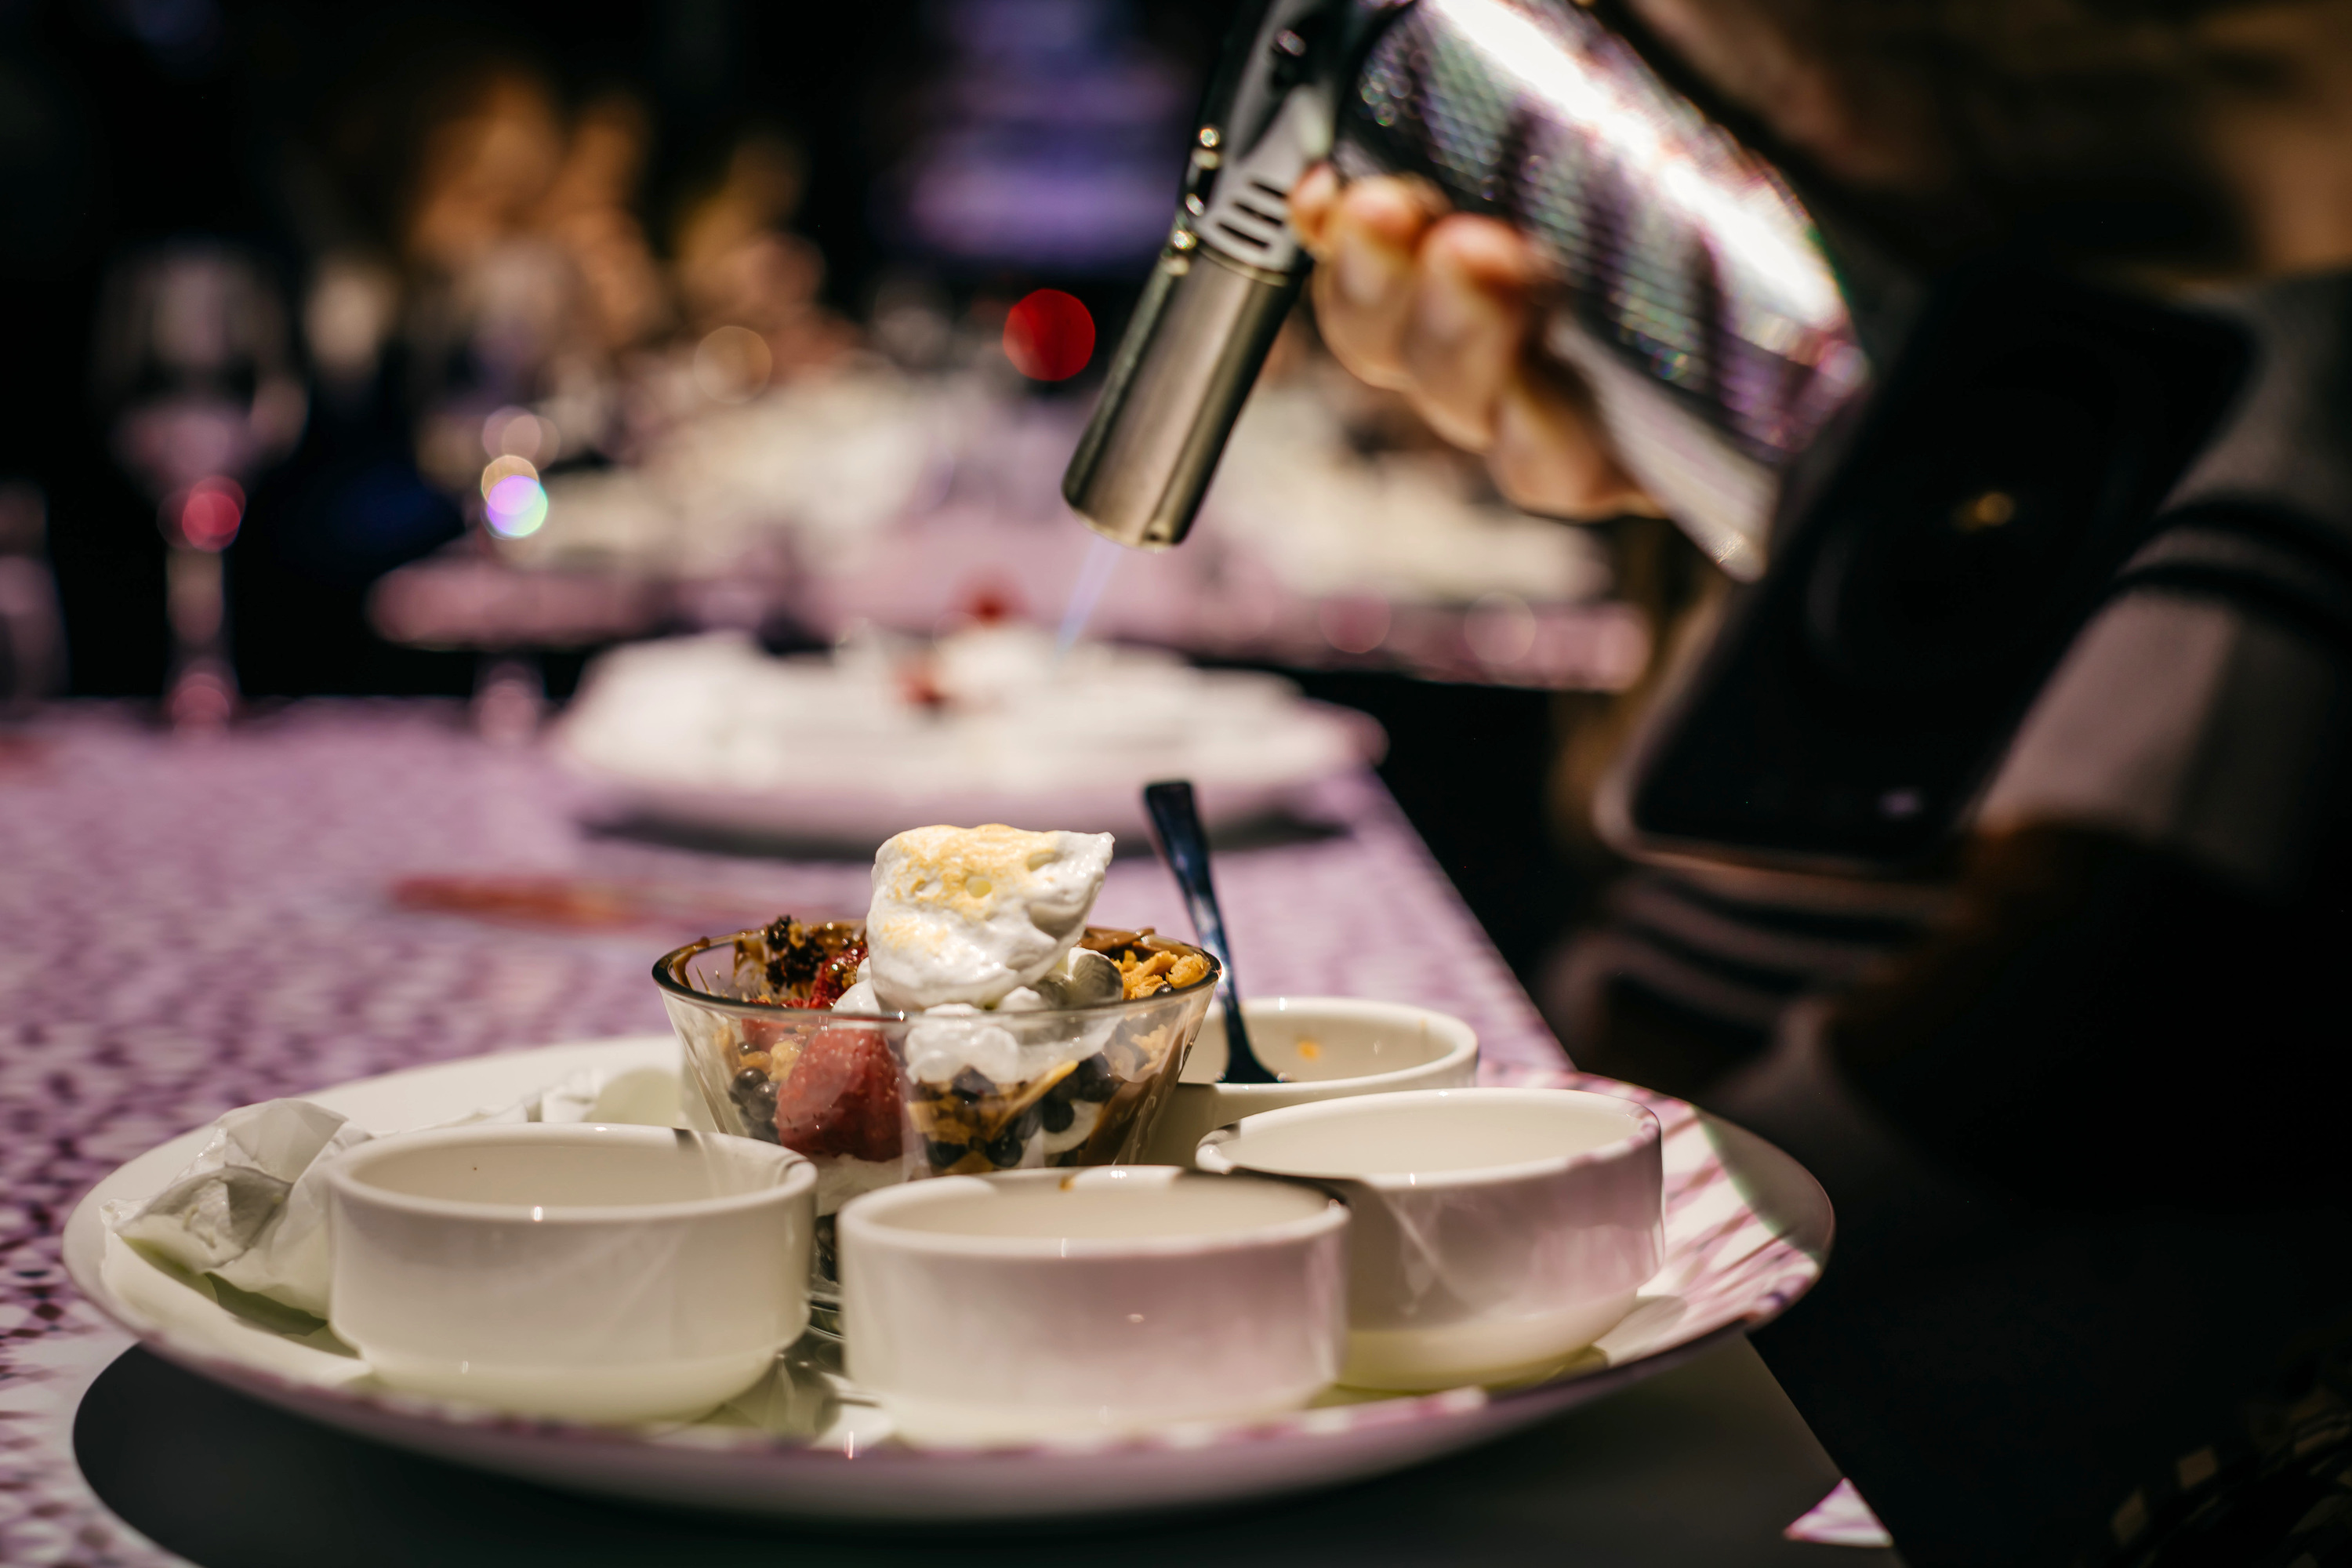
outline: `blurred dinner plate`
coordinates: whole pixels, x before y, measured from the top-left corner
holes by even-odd
[[[1359,712],[1304,700],[1291,682],[1258,672],[1195,669],[1163,653],[1087,643],[1059,653],[1050,632],[1009,625],[972,628],[928,643],[865,632],[826,656],[768,657],[748,639],[719,633],[616,648],[595,662],[552,738],[557,757],[596,787],[612,816],[656,826],[867,851],[911,822],[948,821],[1144,835],[1140,786],[1157,778],[1191,777],[1213,828],[1280,816],[1307,785],[1379,760],[1385,742],[1377,722]]]
[[[1150,829],[1140,802],[1141,784],[1162,776],[1186,776],[1181,758],[1111,781],[1032,790],[992,788],[956,783],[951,777],[878,775],[867,789],[785,784],[754,790],[701,786],[631,776],[566,757],[568,764],[596,789],[603,814],[614,826],[646,826],[863,856],[912,823],[1004,824],[1024,827],[1114,833],[1123,841],[1146,842]],[[1339,731],[1315,765],[1254,779],[1194,775],[1203,816],[1213,834],[1281,823],[1291,816],[1306,785],[1378,758],[1379,747],[1343,733],[1372,726],[1367,718],[1360,726],[1335,722]],[[1330,709],[1339,721],[1361,718]]]
[[[893,1442],[887,1416],[838,1372],[837,1348],[813,1335],[794,1349],[769,1382],[699,1422],[625,1430],[571,1426],[395,1394],[375,1384],[363,1362],[326,1335],[236,1315],[132,1251],[104,1230],[100,1205],[158,1192],[196,1155],[210,1130],[194,1130],[134,1159],[100,1182],[74,1210],[64,1237],[65,1265],[82,1293],[159,1354],[205,1376],[310,1419],[431,1456],[554,1486],[681,1507],[846,1521],[945,1523],[1107,1516],[1265,1498],[1381,1475],[1517,1429],[1673,1367],[1786,1310],[1818,1279],[1830,1242],[1832,1216],[1822,1191],[1798,1164],[1760,1140],[1674,1100],[1606,1079],[1563,1072],[1513,1079],[1622,1094],[1651,1107],[1664,1127],[1666,1263],[1627,1318],[1591,1348],[1540,1380],[1411,1396],[1336,1391],[1295,1415],[1109,1436],[1087,1433],[1013,1446],[918,1448]],[[409,1128],[522,1097],[583,1068],[674,1070],[678,1047],[667,1035],[558,1046],[415,1068],[326,1089],[310,1098],[376,1130]]]

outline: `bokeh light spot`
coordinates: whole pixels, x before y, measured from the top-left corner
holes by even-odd
[[[537,468],[526,458],[516,456],[505,456],[494,459],[483,469],[480,480],[480,491],[486,500],[490,497],[499,485],[509,479],[517,477],[536,480],[540,477]]]
[[[561,438],[552,423],[520,407],[504,406],[489,415],[483,425],[482,442],[486,457],[513,456],[536,463],[556,457]]]
[[[1515,595],[1497,592],[1481,595],[1471,606],[1465,619],[1464,637],[1473,655],[1488,667],[1506,668],[1522,663],[1533,650],[1540,629],[1537,616],[1525,600]]]
[[[1094,323],[1085,306],[1072,295],[1056,290],[1040,289],[1015,304],[1007,315],[1003,338],[1003,350],[1015,369],[1030,379],[1047,382],[1064,381],[1083,370],[1091,359],[1096,335]]]
[[[498,480],[486,496],[486,521],[492,532],[503,538],[521,538],[535,532],[545,521],[549,506],[544,489],[536,479],[518,472]]]
[[[1391,629],[1391,612],[1388,602],[1375,594],[1342,595],[1323,600],[1317,608],[1318,626],[1329,644],[1343,653],[1366,655],[1381,647]]]
[[[773,356],[765,338],[739,324],[718,327],[700,341],[692,357],[692,378],[706,396],[722,404],[745,403],[767,385],[773,370]]]
[[[231,479],[216,477],[199,480],[179,498],[176,519],[178,540],[195,549],[209,552],[223,551],[235,538],[240,527],[246,499],[242,489]]]

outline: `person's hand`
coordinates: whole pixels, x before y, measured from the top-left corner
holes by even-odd
[[[1536,264],[1526,240],[1500,221],[1449,213],[1429,187],[1399,177],[1372,178],[1342,187],[1327,164],[1307,173],[1290,195],[1291,220],[1318,263],[1312,284],[1318,323],[1325,341],[1344,366],[1372,384],[1402,392],[1439,436],[1485,458],[1497,488],[1514,504],[1533,512],[1583,520],[1657,510],[1614,458],[1580,383],[1531,343]]]

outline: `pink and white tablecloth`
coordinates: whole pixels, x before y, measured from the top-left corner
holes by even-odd
[[[121,1162],[233,1106],[418,1064],[554,1041],[663,1029],[649,966],[665,948],[704,932],[691,911],[748,909],[819,916],[863,912],[866,866],[700,853],[582,830],[588,795],[534,752],[488,748],[464,730],[454,706],[305,703],[213,742],[173,739],[108,710],[63,713],[0,742],[0,1563],[90,1565],[176,1562],[110,1516],[83,1485],[68,1445],[73,1401],[127,1341],[73,1294],[58,1262],[57,1235],[78,1195]],[[1412,1001],[1462,1016],[1476,1027],[1495,1082],[1564,1065],[1558,1045],[1384,790],[1369,775],[1330,781],[1309,804],[1331,832],[1226,856],[1218,872],[1242,978],[1255,994],[1341,994]],[[588,878],[644,889],[659,914],[626,930],[575,933],[398,908],[389,891],[403,878],[504,875]],[[1104,923],[1187,929],[1180,902],[1154,858],[1118,860],[1096,915]]]

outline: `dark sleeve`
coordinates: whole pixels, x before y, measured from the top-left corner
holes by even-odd
[[[1957,904],[1926,941],[1843,995],[1830,1023],[1830,1047],[1857,1088],[1899,1129],[1957,1169],[2043,1204],[2263,1205],[2340,1199],[2352,1150],[2352,863],[2347,853],[2346,752],[2352,577],[2307,529],[2268,516],[2208,512],[2182,520],[2142,555],[2030,717],[1965,860]]]

